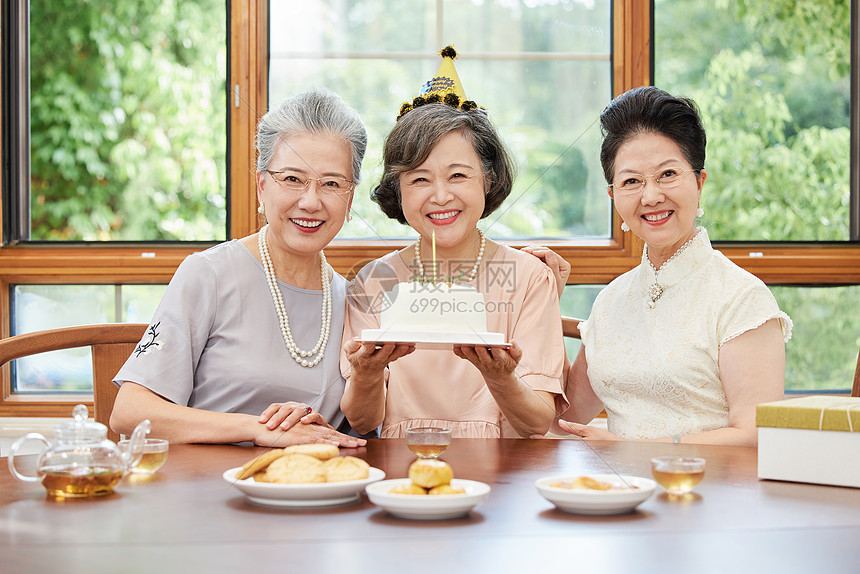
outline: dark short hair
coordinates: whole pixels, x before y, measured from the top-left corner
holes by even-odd
[[[415,108],[400,118],[385,140],[383,155],[384,166],[381,181],[372,191],[371,197],[388,217],[403,224],[407,223],[402,210],[400,186],[400,175],[416,168],[426,161],[435,145],[449,133],[460,131],[470,141],[481,162],[483,174],[489,182],[485,189],[485,207],[481,218],[486,217],[495,211],[510,193],[515,175],[515,169],[509,153],[484,110],[476,109],[464,111],[442,103],[434,103]]]
[[[706,136],[696,104],[692,99],[672,96],[668,93],[653,86],[632,89],[614,98],[601,114],[600,121],[603,138],[600,156],[602,166],[607,183],[611,184],[614,176],[616,156],[620,147],[631,138],[641,134],[650,133],[663,135],[676,143],[684,156],[694,170],[699,171],[704,169],[706,143]]]

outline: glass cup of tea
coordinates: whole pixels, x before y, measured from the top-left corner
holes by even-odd
[[[688,494],[701,482],[704,476],[706,463],[705,458],[672,456],[662,456],[651,459],[652,476],[670,495],[681,496]]]
[[[139,463],[131,469],[131,472],[137,474],[153,474],[164,464],[167,459],[169,446],[169,442],[165,439],[147,438],[145,441],[143,454]],[[120,440],[119,444],[120,450],[127,451],[130,440]]]
[[[421,427],[406,429],[406,443],[408,448],[419,458],[438,458],[447,448],[451,441],[451,430],[446,428],[434,427]]]

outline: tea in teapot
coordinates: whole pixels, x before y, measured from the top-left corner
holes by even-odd
[[[34,482],[41,481],[49,496],[63,498],[80,498],[107,495],[114,492],[114,487],[127,472],[140,461],[144,451],[145,436],[150,432],[150,420],[143,420],[134,430],[127,449],[123,451],[113,442],[107,439],[107,428],[103,424],[87,421],[88,411],[85,405],[78,405],[73,409],[74,420],[55,427],[53,443],[38,433],[30,433],[20,438],[11,446],[8,462],[11,473],[22,481]],[[31,439],[41,442],[45,448],[38,454],[37,473],[34,477],[20,473],[14,463],[16,454],[23,444]]]

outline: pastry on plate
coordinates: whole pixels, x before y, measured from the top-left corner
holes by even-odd
[[[367,462],[359,458],[350,456],[330,458],[321,465],[327,482],[338,482],[354,480],[360,480],[368,478],[370,466]]]
[[[466,489],[456,488],[452,487],[449,483],[431,488],[428,492],[429,495],[461,494],[466,494]]]
[[[309,455],[323,461],[331,459],[338,456],[339,450],[337,446],[330,444],[302,444],[289,446],[283,449],[283,453],[297,453]]]
[[[258,472],[263,471],[275,460],[284,455],[283,449],[274,449],[265,452],[259,456],[246,463],[235,476],[236,480],[241,480],[256,475]]]
[[[429,489],[442,485],[449,484],[453,477],[453,468],[447,463],[437,459],[419,459],[410,465],[408,476],[413,483],[421,487]]]
[[[306,454],[293,453],[291,454],[284,454],[270,464],[266,470],[266,477],[268,482],[283,483],[318,483],[327,482],[323,468],[323,463],[318,459]]]
[[[421,495],[427,495],[427,490],[411,482],[397,486],[396,486],[389,491],[390,494]]]

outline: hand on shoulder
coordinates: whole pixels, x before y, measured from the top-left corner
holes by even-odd
[[[544,246],[538,245],[530,245],[522,248],[522,251],[530,254],[536,257],[549,267],[555,277],[559,296],[561,297],[571,271],[571,266],[566,260],[550,249]]]

